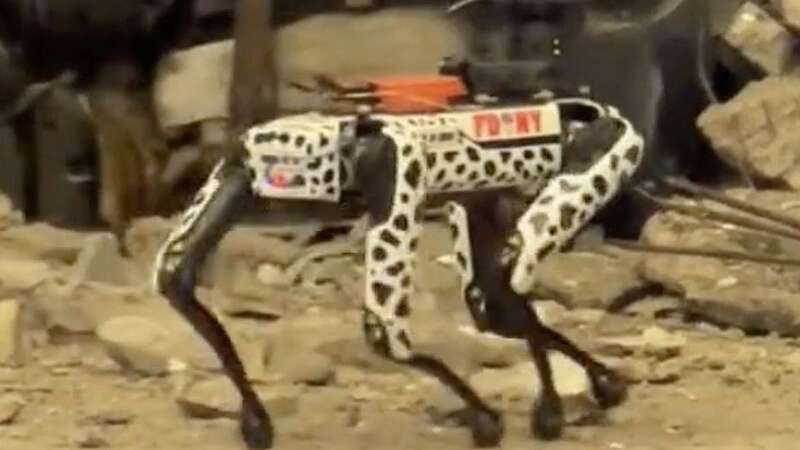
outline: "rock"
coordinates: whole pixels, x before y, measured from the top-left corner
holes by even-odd
[[[347,272],[352,272],[356,265],[350,257],[353,255],[358,255],[362,253],[363,248],[360,243],[362,240],[352,234],[358,231],[358,227],[354,227],[351,231],[350,235],[344,237],[307,246],[300,256],[295,259],[285,270],[288,280],[293,283],[299,282],[302,276],[308,279],[314,279],[309,277],[304,276],[310,266],[324,261],[329,259],[334,260],[344,261],[346,265],[351,266],[346,269]],[[293,243],[299,245],[299,241],[295,240]],[[349,259],[350,263],[345,262]]]
[[[684,369],[682,360],[673,359],[655,364],[648,375],[647,380],[650,383],[661,384],[672,383],[678,381],[682,375]]]
[[[211,420],[223,418],[230,418],[237,419],[240,413],[241,401],[238,391],[227,377],[219,376],[207,380],[197,381],[189,384],[180,389],[176,396],[176,400],[182,412],[188,417],[198,419]],[[269,412],[274,417],[283,417],[293,414],[297,411],[298,398],[302,395],[300,390],[291,386],[277,385],[270,385],[269,390],[265,392],[259,392],[259,397]]]
[[[38,286],[46,280],[52,277],[53,273],[48,264],[42,261],[23,259],[14,259],[0,258],[0,288],[4,295],[10,295],[28,292]]]
[[[684,303],[683,299],[673,296],[661,296],[659,297],[650,297],[639,300],[628,306],[623,310],[627,314],[632,314],[643,318],[656,319],[673,312],[682,311],[684,307]]]
[[[176,397],[176,401],[184,414],[188,417],[198,419],[236,418],[239,412],[241,405],[239,393],[227,377],[215,377],[215,378],[194,383],[181,390]]]
[[[328,356],[313,352],[296,353],[292,355],[284,352],[278,353],[278,357],[273,357],[268,368],[272,372],[279,374],[283,380],[294,383],[301,383],[313,385],[322,385],[327,384],[333,380],[334,376],[334,369],[332,361]]]
[[[709,106],[697,119],[697,125],[717,155],[732,167],[740,168],[749,176],[780,182],[796,190],[800,188],[800,158],[795,151],[800,142],[800,133],[795,125],[800,117],[800,107],[797,102],[800,97],[800,78],[783,76],[767,78],[749,83],[730,101]]]
[[[106,408],[96,412],[87,417],[87,422],[98,425],[108,425],[115,426],[128,424],[134,419],[134,414],[126,409],[120,408]]]
[[[144,271],[150,272],[156,255],[167,236],[174,225],[173,221],[157,216],[153,217],[138,218],[133,220],[127,230],[124,239],[125,245],[131,256],[141,268]]]
[[[76,278],[82,282],[91,281],[122,285],[128,284],[132,281],[128,273],[127,262],[119,252],[116,237],[110,233],[100,233],[86,239],[84,248],[80,253],[74,267]]]
[[[242,258],[255,261],[260,264],[265,263],[270,263],[285,267],[299,257],[304,250],[302,246],[292,241],[285,240],[270,234],[269,230],[255,226],[241,226],[234,229],[224,237],[220,244],[218,252],[229,260]]]
[[[175,314],[165,300],[146,293],[139,288],[109,285],[103,283],[89,282],[83,284],[65,283],[57,279],[39,285],[32,293],[30,301],[31,308],[36,316],[40,318],[47,329],[73,333],[93,333],[98,326],[105,321],[115,317],[140,314],[171,315]]]
[[[634,266],[621,259],[599,254],[570,252],[558,254],[544,260],[537,269],[538,287],[536,291],[546,298],[555,298],[570,308],[594,308],[607,309],[624,296],[642,289],[646,284],[639,276]]]
[[[17,367],[21,366],[26,362],[28,351],[23,338],[22,307],[18,301],[14,300],[0,300],[0,366]]]
[[[232,60],[231,41],[221,41],[198,46],[168,54],[159,65],[158,75],[153,89],[156,113],[162,128],[178,127],[211,118],[228,117],[228,95],[226,86],[230,86]],[[185,100],[193,97],[191,92],[205,92],[202,98],[189,102]]]
[[[601,359],[610,369],[614,370],[622,377],[630,382],[636,383],[649,380],[651,373],[651,366],[649,362],[641,359],[627,358],[612,358],[606,357]]]
[[[482,367],[488,367],[495,368],[508,367],[529,359],[527,346],[522,340],[504,338],[500,336],[492,334],[480,332],[472,326],[465,325],[458,327],[458,330],[465,335],[462,339],[466,338],[474,341],[473,352],[473,357],[476,364]]]
[[[645,257],[643,271],[645,278],[660,284],[670,291],[686,298],[685,310],[713,323],[738,327],[744,330],[774,332],[787,335],[798,335],[800,331],[800,294],[796,294],[796,280],[800,273],[796,268],[777,268],[761,264],[699,257],[650,254]],[[705,223],[672,213],[660,213],[653,216],[644,227],[641,239],[649,244],[730,251],[790,258],[797,252],[797,244],[783,239],[745,231],[729,232],[723,229],[712,227]]]
[[[800,3],[796,0],[772,0],[772,3],[776,6],[782,17],[788,24],[796,30],[800,28]]]
[[[541,390],[540,380],[533,362],[525,362],[506,369],[483,369],[468,379],[470,384],[481,396],[489,401],[501,403],[506,410],[510,409],[528,413],[534,400]],[[570,422],[578,419],[587,413],[593,403],[590,384],[585,371],[577,363],[557,352],[552,352],[548,355],[551,365],[556,389],[562,399],[567,417]],[[512,403],[517,406],[512,408]]]
[[[144,375],[162,375],[166,373],[170,354],[167,353],[169,336],[167,331],[160,326],[145,318],[133,316],[124,316],[108,320],[99,326],[96,331],[97,336],[105,346],[109,356],[123,368],[137,372]]]
[[[216,253],[209,260],[204,269],[204,280],[202,284],[223,290],[232,294],[254,296],[263,285],[257,279],[256,269],[266,262],[284,268],[301,255],[303,248],[297,244],[268,234],[266,230],[255,227],[241,227],[235,228],[223,238]],[[246,284],[247,288],[242,287],[243,280]]]
[[[16,420],[26,403],[21,397],[13,394],[0,394],[0,425],[7,425],[12,424]]]
[[[754,2],[746,2],[740,8],[723,37],[726,42],[738,50],[749,60],[771,75],[778,75],[786,73],[793,69],[796,62],[793,57],[793,49],[797,43],[797,38],[780,23]]]
[[[360,316],[350,317],[340,314],[317,312],[311,312],[281,320],[278,331],[269,350],[269,366],[275,360],[282,364],[305,354],[316,353],[329,357],[336,365],[343,364],[361,368],[367,367],[377,370],[381,368],[396,367],[385,361],[375,356],[364,340],[361,329]]]
[[[617,356],[624,356],[633,355],[653,357],[660,359],[667,359],[678,355],[686,343],[686,338],[679,335],[670,333],[657,326],[652,326],[644,330],[640,336],[612,337],[602,337],[597,339],[596,342],[600,343],[600,351],[606,354]]]
[[[45,223],[33,223],[7,229],[0,232],[0,247],[3,247],[20,251],[34,258],[69,264],[74,263],[83,246],[85,235],[79,232],[57,228]]]
[[[230,295],[217,291],[211,296],[222,312],[231,317],[254,319],[269,321],[277,320],[285,315],[287,307],[293,299],[292,291],[281,289],[266,287],[262,287],[259,298],[245,297]]]
[[[291,284],[283,270],[274,264],[266,263],[258,266],[256,277],[262,283],[267,286],[285,287]]]
[[[81,428],[73,431],[69,438],[71,444],[76,446],[79,448],[104,448],[109,446],[109,442],[102,436],[101,431],[93,427],[89,428]]]

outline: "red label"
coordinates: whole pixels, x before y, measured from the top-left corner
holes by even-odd
[[[488,112],[478,113],[473,115],[473,130],[476,138],[494,138],[503,137],[510,138],[540,133],[541,131],[541,112],[538,110],[521,110],[523,111],[503,112]]]

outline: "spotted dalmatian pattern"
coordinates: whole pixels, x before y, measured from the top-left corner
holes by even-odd
[[[523,249],[514,269],[512,283],[515,290],[526,293],[533,282],[535,263],[560,246],[605,203],[614,195],[623,179],[631,174],[641,158],[641,138],[634,134],[627,120],[617,118],[626,129],[624,136],[602,160],[584,174],[554,176],[562,167],[561,140],[489,146],[475,140],[463,128],[463,117],[454,112],[428,115],[376,115],[371,117],[384,123],[381,133],[393,143],[396,154],[395,190],[390,214],[386,220],[369,230],[366,241],[366,276],[363,326],[366,337],[376,349],[397,360],[407,360],[413,356],[409,323],[414,282],[415,262],[423,204],[428,193],[466,191],[515,186],[522,187],[536,186],[541,195],[519,222],[516,250]],[[250,129],[241,137],[245,150],[244,162],[250,173],[252,190],[255,195],[266,198],[300,198],[337,202],[344,190],[357,189],[354,172],[360,153],[367,150],[356,145],[356,118],[352,116],[328,116],[313,113],[284,117]],[[220,186],[220,162],[184,214],[180,224],[168,237],[157,256],[154,285],[160,272],[176,270],[185,251],[185,240]],[[449,216],[464,278],[464,295],[470,307],[479,313],[485,298],[475,286],[466,211],[452,202]],[[594,107],[600,114],[616,114],[613,110],[586,100],[584,106]],[[284,177],[276,181],[275,172]]]
[[[279,198],[315,200],[337,202],[341,194],[341,148],[353,139],[353,130],[345,127],[343,120],[312,113],[281,118],[249,129],[242,138],[247,152],[245,163],[250,172],[252,190],[256,195],[267,198]]]
[[[215,165],[204,184],[195,195],[190,204],[184,211],[176,228],[172,230],[157,253],[155,260],[156,269],[153,273],[151,282],[154,290],[159,291],[159,278],[163,271],[174,272],[178,267],[186,250],[185,242],[203,213],[221,187],[221,174],[225,161],[220,161]]]
[[[414,115],[391,119],[402,123],[407,127],[415,130],[425,147],[425,161],[428,168],[428,175],[426,179],[426,193],[447,193],[516,186],[527,186],[540,184],[561,167],[561,143],[557,141],[543,144],[508,144],[499,149],[488,148],[468,135],[459,121],[459,116],[466,113],[442,113],[437,115]]]
[[[644,140],[634,129],[630,122],[613,109],[608,109],[606,113],[617,122],[622,132],[615,144],[592,166],[583,173],[559,175],[549,180],[540,192],[536,199],[518,220],[516,230],[522,241],[521,250],[512,272],[511,287],[520,294],[529,293],[533,288],[537,263],[555,251],[559,250],[590,220],[593,215],[616,195],[622,185],[630,178],[641,162]]]
[[[466,209],[455,201],[446,202],[447,219],[454,248],[457,268],[460,275],[462,300],[467,304],[474,317],[479,319],[486,313],[486,297],[476,283],[471,248],[471,239]]]
[[[425,194],[425,182],[427,170],[423,145],[411,136],[399,122],[387,124],[381,132],[393,142],[397,156],[396,177],[397,181],[393,199],[393,206],[386,221],[371,228],[366,237],[366,260],[365,331],[368,339],[374,346],[396,360],[407,360],[413,356],[408,318],[411,311],[410,303],[413,292],[413,277],[415,269],[415,258],[421,226],[421,215]]]

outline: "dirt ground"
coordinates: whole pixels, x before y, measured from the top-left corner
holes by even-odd
[[[798,341],[770,337],[748,337],[707,327],[686,326],[669,320],[663,326],[687,338],[679,353],[665,359],[670,368],[655,382],[636,382],[631,388],[629,401],[593,423],[567,426],[563,439],[554,443],[530,439],[523,403],[504,413],[507,429],[502,449],[543,448],[554,450],[604,449],[647,450],[669,449],[780,450],[796,449],[800,438],[800,363]],[[20,369],[0,369],[0,392],[16,396],[25,404],[12,424],[0,426],[0,448],[12,450],[39,450],[65,448],[94,448],[172,450],[206,450],[243,449],[236,422],[231,418],[204,420],[186,417],[172,397],[176,376],[140,377],[121,373],[95,341],[71,339],[41,347],[36,363]],[[418,390],[423,378],[399,369],[400,379],[413,386],[402,388],[378,380],[387,375],[364,373],[363,385],[354,390],[372,394],[353,396],[353,387],[338,379],[325,386],[290,386],[284,383],[259,383],[260,395],[284,391],[297,405],[272,411],[277,433],[275,449],[471,449],[468,431],[455,425],[435,422],[426,410],[427,394]],[[564,330],[592,349],[600,327],[584,327],[584,331]],[[398,396],[419,397],[411,402],[398,402]],[[618,359],[625,364],[638,360],[634,355]]]

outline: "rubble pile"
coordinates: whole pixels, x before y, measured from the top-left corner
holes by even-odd
[[[762,79],[750,83],[729,101],[711,106],[698,118],[697,125],[722,159],[751,179],[771,183],[773,187],[797,190],[800,186],[797,146],[800,141],[796,124],[800,115],[797,105],[797,97],[800,92],[800,61],[795,50],[800,42],[800,24],[797,17],[798,2],[794,0],[773,0],[766,4],[759,2],[745,2],[735,15],[723,37],[724,41],[739,52],[741,56],[765,75]]]

